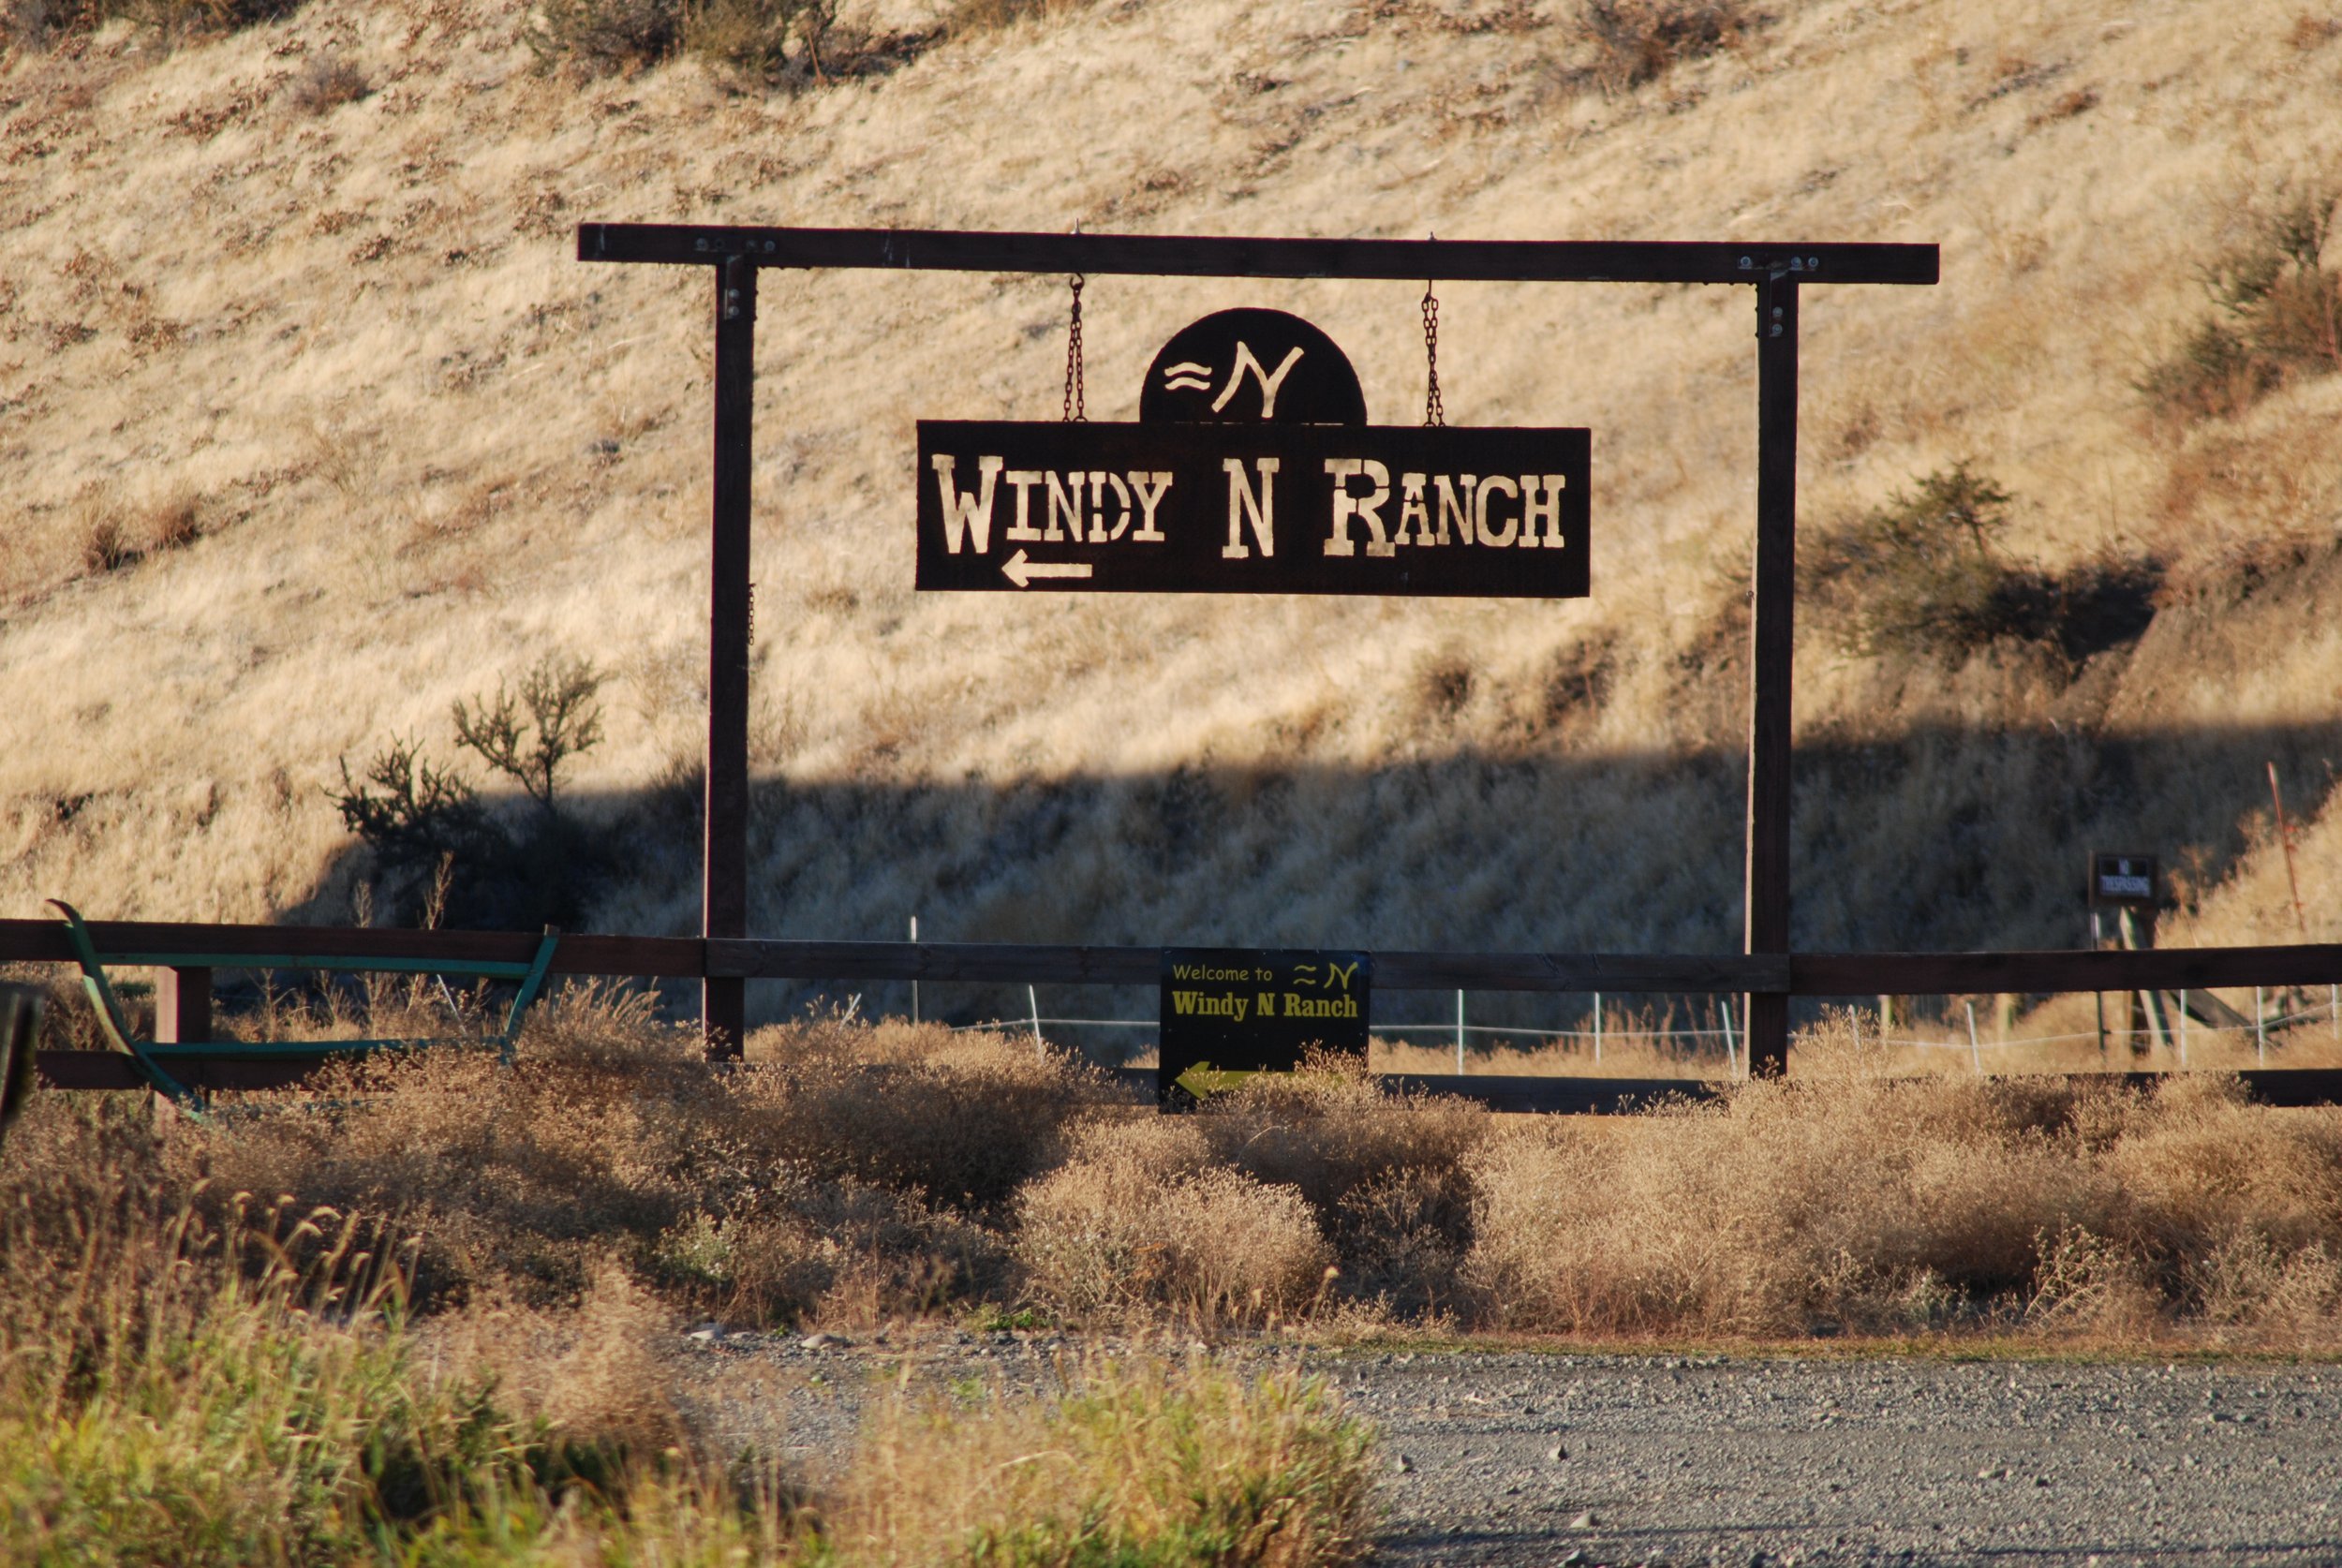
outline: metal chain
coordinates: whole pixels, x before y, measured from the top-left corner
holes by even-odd
[[[1081,297],[1086,280],[1080,274],[1070,278],[1071,303],[1062,418],[1066,422],[1086,422],[1086,391],[1084,383],[1083,333]]]
[[[1434,293],[1431,281],[1427,279],[1426,292],[1421,303],[1421,309],[1427,361],[1427,394],[1424,422],[1425,426],[1445,426],[1444,402],[1437,365],[1439,303]]]

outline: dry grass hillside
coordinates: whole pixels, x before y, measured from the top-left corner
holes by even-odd
[[[579,219],[1460,237],[1937,241],[1941,287],[1808,291],[1801,503],[1815,540],[1965,462],[2008,496],[1994,569],[2032,586],[2026,612],[1949,644],[1864,646],[1810,614],[1800,636],[1799,940],[1816,945],[2059,943],[2079,929],[2079,851],[2094,840],[2195,857],[2172,940],[2290,939],[2300,932],[2264,811],[2273,760],[2297,815],[2307,934],[2342,936],[2342,821],[2324,816],[2342,672],[2342,383],[2309,348],[2274,371],[2204,348],[2212,274],[2342,187],[2342,16],[2329,0],[1789,1],[1760,8],[1512,0],[1160,0],[850,11],[834,80],[774,89],[696,57],[599,75],[542,68],[515,0],[315,0],[235,32],[170,36],[134,19],[42,39],[16,25],[0,89],[0,910],[64,895],[101,916],[344,918],[361,865],[324,789],[397,733],[452,760],[450,707],[554,655],[600,664],[607,738],[574,764],[569,796],[606,848],[592,925],[688,930],[696,911],[690,795],[703,707],[709,301],[704,277],[574,261]],[[1441,364],[1454,422],[1588,423],[1595,432],[1594,597],[1571,603],[920,598],[910,592],[913,419],[1056,417],[1067,291],[1054,278],[768,274],[759,348],[756,928],[770,935],[1001,937],[1700,949],[1736,942],[1742,667],[1734,609],[1753,513],[1752,302],[1742,288],[1445,287]],[[1127,419],[1152,349],[1188,318],[1238,302],[1301,311],[1352,353],[1377,421],[1413,422],[1424,390],[1415,285],[1102,280],[1086,294],[1091,412]],[[2295,263],[2315,306],[2340,240]],[[1641,18],[1649,59],[1600,47]],[[1725,24],[1683,37],[1658,24],[1697,11]],[[2201,361],[2187,396],[2143,392]]]

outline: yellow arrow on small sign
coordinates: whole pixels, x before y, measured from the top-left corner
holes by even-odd
[[[1225,1092],[1236,1088],[1256,1074],[1249,1071],[1222,1071],[1214,1069],[1207,1062],[1198,1062],[1173,1081],[1199,1101],[1211,1093]]]

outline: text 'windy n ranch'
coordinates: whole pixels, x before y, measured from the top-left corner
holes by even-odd
[[[921,589],[1233,592],[1558,598],[1586,595],[1589,441],[1586,430],[1309,425],[1268,426],[924,422],[919,425],[918,585]]]

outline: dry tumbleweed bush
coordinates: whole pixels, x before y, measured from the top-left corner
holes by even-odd
[[[985,1210],[1056,1157],[1060,1127],[1100,1094],[1093,1077],[1005,1040],[927,1028],[810,1025],[759,1036],[761,1062],[735,1072],[711,1072],[686,1033],[654,1023],[638,999],[583,988],[554,998],[527,1027],[515,1067],[501,1069],[491,1055],[446,1050],[350,1069],[333,1093],[349,1103],[326,1115],[260,1115],[194,1135],[182,1156],[195,1172],[252,1191],[293,1191],[348,1206],[409,1213],[425,1239],[418,1285],[425,1293],[493,1288],[531,1303],[575,1298],[610,1253],[695,1307],[757,1322],[837,1312],[860,1321],[1001,1290],[1005,1250]]]
[[[1842,1019],[1800,1044],[1821,1076],[1743,1087],[1724,1100],[1625,1118],[1505,1118],[1453,1101],[1386,1095],[1364,1074],[1322,1063],[1171,1118],[1112,1097],[1096,1075],[1017,1040],[902,1025],[818,1021],[759,1034],[747,1067],[712,1070],[689,1039],[620,993],[574,990],[543,1008],[513,1068],[459,1050],[349,1070],[326,1100],[156,1132],[63,1096],[44,1096],[12,1135],[7,1191],[27,1217],[136,1202],[164,1213],[200,1180],[215,1207],[238,1191],[398,1218],[417,1237],[415,1300],[428,1313],[466,1301],[538,1313],[617,1300],[620,1278],[667,1311],[859,1327],[926,1313],[1034,1307],[1086,1326],[1424,1324],[1601,1336],[1978,1332],[2314,1346],[2342,1337],[2342,1112],[2254,1107],[2231,1079],[2176,1078],[2151,1094],[2060,1079],[1892,1078]],[[387,991],[378,1013],[333,1026],[426,1029]]]
[[[1075,1319],[1109,1322],[1144,1321],[1162,1314],[1203,1326],[1261,1322],[1303,1309],[1323,1287],[1333,1255],[1298,1191],[1267,1184],[1213,1162],[1208,1143],[1192,1119],[1094,1123],[1078,1140],[1067,1163],[1026,1190],[1018,1210],[1018,1249],[1036,1296]]]
[[[1466,1269],[1491,1324],[1593,1334],[1891,1332],[1964,1325],[2134,1339],[2170,1325],[2275,1343],[2332,1339],[2342,1290],[2342,1118],[2331,1111],[2290,1112],[2250,1106],[2232,1079],[2172,1080],[2152,1095],[2066,1082],[1851,1079],[1748,1086],[1725,1102],[1675,1107],[1624,1127],[1555,1121],[1513,1129],[1475,1158],[1475,1240]]]

